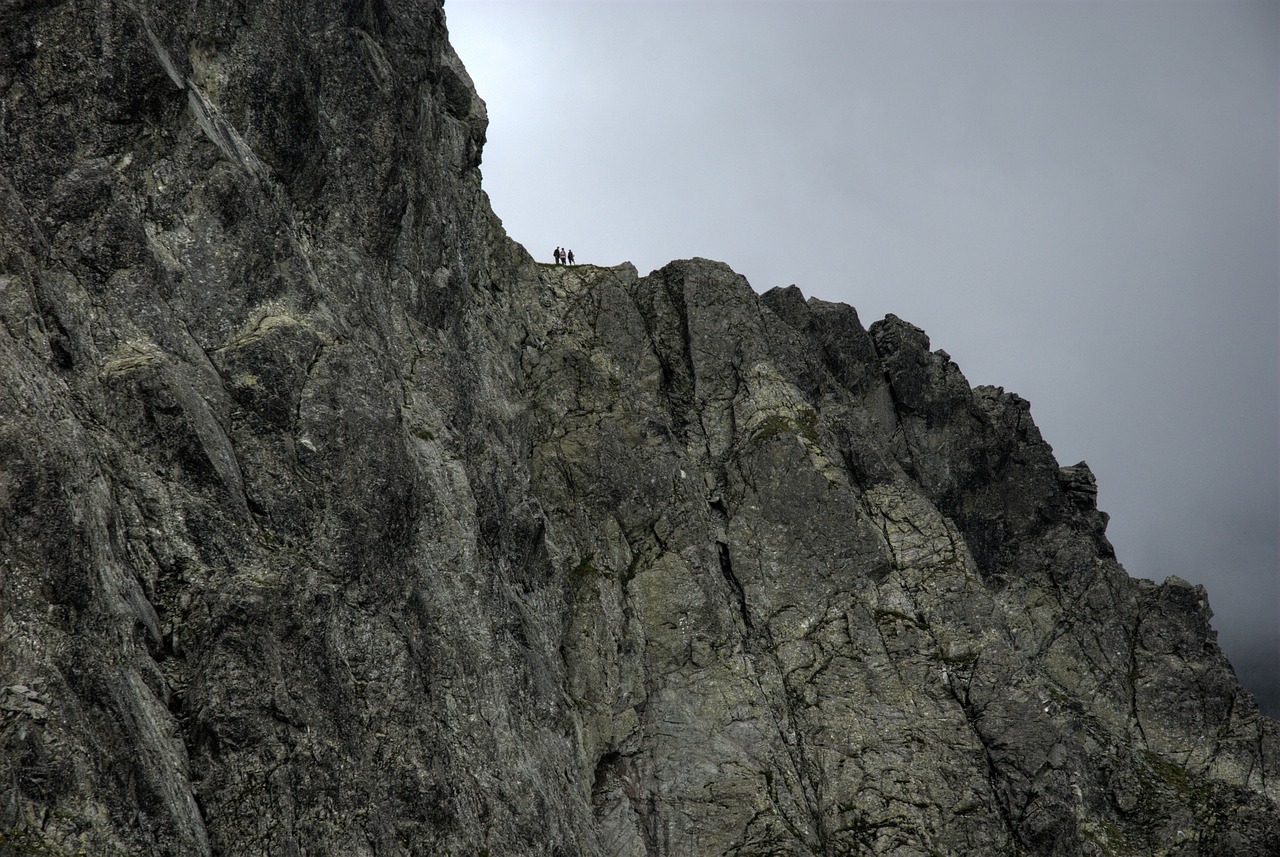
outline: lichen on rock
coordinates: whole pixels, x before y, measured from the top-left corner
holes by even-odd
[[[892,316],[865,328],[854,310],[781,288],[759,295],[726,264],[690,258],[641,277],[634,267],[540,266],[504,234],[479,184],[486,111],[450,46],[440,2],[196,4],[74,2],[17,4],[0,15],[0,146],[0,818],[0,853],[654,855],[1280,854],[1280,726],[1260,714],[1215,643],[1206,592],[1181,580],[1135,581],[1116,563],[1087,464],[1060,467],[1018,395],[969,383],[922,330]]]

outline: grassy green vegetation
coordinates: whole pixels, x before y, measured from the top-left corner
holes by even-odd
[[[763,419],[753,432],[751,440],[763,442],[783,434],[792,434],[803,438],[814,445],[820,444],[817,429],[817,412],[809,409],[804,409],[794,417],[775,414]]]

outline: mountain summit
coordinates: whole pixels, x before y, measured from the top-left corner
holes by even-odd
[[[439,0],[200,3],[18,0],[0,15],[0,854],[279,855],[896,855],[1274,855],[1280,852],[1280,725],[1260,714],[1217,646],[1204,590],[1180,580],[1134,581],[1115,560],[1088,465],[1059,466],[1018,395],[970,384],[921,330],[892,315],[865,328],[854,309],[778,288],[761,296],[723,263],[681,260],[641,278],[633,267],[541,266],[505,235],[479,184],[486,111],[449,44]]]

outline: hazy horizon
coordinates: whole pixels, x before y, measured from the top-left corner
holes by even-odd
[[[795,283],[806,295],[851,304],[867,325],[890,312],[918,325],[957,362],[971,384],[995,384],[1024,396],[1061,465],[1087,460],[1099,480],[1099,507],[1112,516],[1108,535],[1129,574],[1159,581],[1173,574],[1208,588],[1220,642],[1243,680],[1271,715],[1280,715],[1280,348],[1280,3],[912,2],[629,2],[623,0],[450,0],[445,8],[453,42],[487,104],[491,123],[482,168],[485,188],[511,236],[544,262],[556,245],[573,248],[580,262],[636,264],[642,274],[680,257],[703,256],[725,261],[759,291]]]

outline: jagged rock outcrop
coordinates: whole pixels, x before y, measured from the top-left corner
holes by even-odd
[[[1018,396],[969,384],[921,330],[891,316],[864,329],[854,310],[779,288],[760,296],[723,264],[689,259],[640,278],[633,268],[539,266],[505,237],[479,186],[485,111],[450,48],[438,2],[191,4],[24,1],[1,11],[0,351],[0,853],[261,854],[827,855],[1108,854],[1265,855],[1280,853],[1280,733],[1240,688],[1214,640],[1205,592],[1173,577],[1159,585],[1130,579],[1113,558],[1088,465],[1060,468]]]

